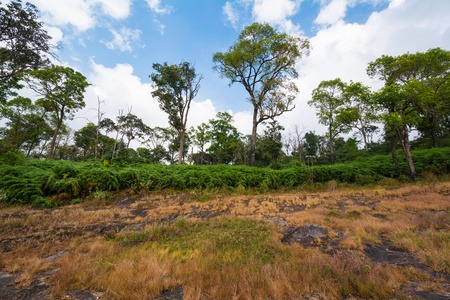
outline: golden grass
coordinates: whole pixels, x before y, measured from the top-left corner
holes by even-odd
[[[207,194],[211,199],[206,202],[194,202],[188,193],[153,194],[124,205],[114,205],[95,207],[93,203],[41,210],[18,208],[5,208],[0,210],[0,240],[15,240],[0,256],[0,271],[17,274],[16,285],[23,288],[31,283],[37,275],[45,271],[61,268],[51,279],[51,289],[54,296],[63,298],[71,289],[103,291],[108,299],[137,299],[158,297],[161,292],[183,286],[184,299],[295,299],[318,297],[322,299],[359,298],[402,298],[401,287],[409,280],[421,281],[421,290],[441,291],[438,281],[412,268],[399,268],[373,263],[360,252],[368,244],[380,244],[382,236],[389,239],[395,246],[417,254],[423,262],[437,272],[450,274],[449,230],[450,224],[450,183],[410,186],[349,190],[344,190],[330,181],[325,192],[317,193],[306,192],[224,196],[217,194]],[[267,224],[261,219],[285,220],[287,226],[301,226],[307,224],[318,224],[328,229],[328,235],[309,250],[295,245],[284,245],[280,243],[282,229],[273,223]],[[330,239],[338,239],[340,249],[334,257],[321,253],[318,246],[327,244]],[[58,261],[50,262],[44,259],[60,250],[66,250],[70,252]],[[150,225],[153,221],[173,219],[178,218],[177,225]],[[139,223],[149,224],[135,231],[126,226]],[[373,217],[373,214],[384,215],[385,219]],[[133,210],[139,210],[139,217],[132,214]],[[224,213],[230,218],[216,218]],[[204,194],[195,196],[204,200]]]
[[[185,299],[300,299],[312,294],[324,294],[331,299],[351,296],[388,298],[393,295],[393,291],[406,282],[400,269],[373,264],[357,252],[345,252],[333,257],[321,253],[316,249],[304,249],[298,246],[287,246],[280,243],[270,232],[270,228],[259,221],[237,220],[226,218],[216,221],[197,223],[181,223],[175,226],[163,228],[152,228],[151,235],[145,235],[145,241],[138,247],[120,246],[125,236],[119,235],[116,242],[98,239],[86,249],[85,245],[81,250],[86,254],[79,254],[80,250],[75,247],[72,255],[63,258],[57,263],[62,269],[52,278],[53,286],[52,290],[55,296],[62,296],[67,289],[87,289],[102,290],[108,297],[116,299],[138,299],[155,297],[165,290],[183,286]],[[252,231],[244,232],[249,226],[259,228],[263,236],[252,237],[249,244],[245,244],[244,237],[248,238]],[[264,249],[270,253],[260,252]],[[214,239],[208,238],[211,233]]]

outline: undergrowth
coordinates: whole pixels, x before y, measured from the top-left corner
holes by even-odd
[[[52,207],[64,203],[69,203],[74,199],[85,199],[93,193],[105,191],[112,192],[127,189],[136,192],[170,189],[180,191],[198,191],[199,199],[207,200],[208,196],[203,192],[218,190],[236,192],[251,190],[264,193],[270,190],[287,190],[301,186],[308,186],[317,190],[336,187],[337,183],[342,184],[356,184],[362,186],[368,186],[376,184],[395,186],[399,181],[407,181],[404,175],[395,180],[396,172],[390,156],[375,156],[344,164],[316,166],[313,172],[304,165],[275,170],[268,168],[252,168],[247,166],[213,165],[208,166],[188,165],[175,166],[146,164],[140,165],[105,165],[100,162],[89,162],[81,163],[61,161],[22,160],[14,164],[0,163],[0,202],[8,204],[32,204],[36,206]],[[450,148],[439,148],[412,152],[417,172],[428,180],[437,180],[435,176],[448,174],[450,169]],[[408,174],[406,162],[399,154],[403,174]]]

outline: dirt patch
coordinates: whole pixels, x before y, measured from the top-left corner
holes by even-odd
[[[168,291],[163,293],[162,296],[157,300],[182,300],[183,298],[183,288],[180,287],[172,291]]]

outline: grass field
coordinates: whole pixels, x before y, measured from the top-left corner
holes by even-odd
[[[215,299],[357,299],[363,298],[390,299],[420,298],[429,295],[445,298],[449,296],[450,257],[450,182],[437,182],[425,184],[388,185],[371,188],[342,188],[331,181],[321,192],[302,191],[260,194],[194,194],[197,192],[155,192],[145,195],[131,195],[125,191],[114,193],[109,197],[92,198],[84,203],[51,209],[38,209],[23,207],[5,207],[0,210],[0,278],[9,278],[8,284],[0,285],[0,298],[34,292],[52,299],[79,299],[82,292],[104,299]],[[294,243],[281,242],[288,232],[307,224],[318,224],[329,232],[325,237],[315,239],[311,246],[304,247]]]

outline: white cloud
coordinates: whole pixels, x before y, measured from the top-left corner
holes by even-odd
[[[51,38],[51,43],[55,45],[56,45],[63,40],[63,32],[58,28],[45,25],[44,24],[43,29],[47,31],[48,34]]]
[[[272,25],[277,26],[283,31],[290,35],[299,36],[303,33],[300,29],[300,25],[294,25],[289,18],[298,13],[301,4],[303,0],[255,0],[252,11],[253,16],[257,22],[266,22]]]
[[[34,0],[33,2],[38,8],[42,16],[45,23],[56,26],[60,26],[71,25],[81,32],[94,27],[96,24],[96,14],[98,14],[98,6],[107,15],[115,19],[122,19],[128,17],[130,13],[131,0],[117,0],[113,1],[103,0],[66,0],[62,1],[48,0]]]
[[[132,52],[133,49],[131,44],[137,44],[140,40],[141,31],[137,29],[133,30],[125,27],[122,27],[119,33],[116,30],[112,29],[111,32],[113,35],[113,40],[109,42],[100,41],[105,44],[107,48],[112,50],[117,49],[123,52]]]
[[[253,20],[262,23],[268,23],[291,35],[299,36],[303,33],[300,29],[300,25],[294,25],[290,19],[293,16],[298,13],[301,4],[303,0],[237,0],[233,2],[229,1],[221,8],[223,12],[236,31],[238,27],[237,25],[240,19],[240,10],[247,11],[250,7]]]
[[[279,0],[255,0],[252,11],[254,17],[257,22],[267,22],[273,24],[280,24],[284,22],[288,18],[293,15],[297,13],[300,6],[301,1]]]
[[[207,99],[203,101],[192,101],[188,117],[188,122],[187,127],[189,128],[192,126],[197,126],[201,124],[202,123],[206,123],[211,119],[215,118],[216,112],[216,110],[211,100]]]
[[[101,5],[103,11],[108,15],[109,15],[115,19],[121,19],[126,18],[130,15],[130,10],[131,0],[92,0],[88,1],[95,5],[97,3]]]
[[[323,80],[329,80],[339,77],[345,82],[354,81],[359,81],[376,89],[382,86],[381,82],[370,79],[366,74],[367,64],[384,54],[397,56],[407,52],[424,52],[431,48],[440,47],[446,49],[450,49],[450,24],[447,13],[450,9],[450,1],[427,1],[415,0],[401,1],[395,0],[396,5],[392,5],[380,12],[374,12],[369,18],[365,24],[348,24],[340,20],[328,27],[322,29],[310,40],[312,48],[310,56],[305,58],[298,66],[299,78],[296,82],[301,94],[296,98],[296,107],[293,112],[284,114],[280,119],[281,124],[288,128],[293,124],[305,124],[308,130],[316,130],[321,134],[325,132],[324,128],[319,125],[313,109],[306,104],[311,98],[311,92]]]
[[[103,65],[95,63],[94,59],[91,59],[92,73],[87,76],[88,80],[91,84],[87,89],[85,96],[86,108],[77,113],[78,118],[73,121],[70,125],[73,129],[78,130],[86,124],[87,120],[95,123],[97,104],[97,96],[104,102],[100,111],[106,112],[105,117],[115,120],[120,109],[126,114],[131,107],[131,112],[143,120],[145,124],[151,127],[159,126],[164,127],[169,126],[166,114],[159,107],[158,101],[151,94],[153,88],[151,83],[143,83],[140,78],[133,74],[134,70],[132,66],[128,64],[118,64],[113,68],[109,68]],[[216,111],[211,100],[207,99],[203,101],[196,99],[192,102],[188,118],[188,127],[198,125],[209,120],[215,116]],[[132,147],[139,147],[138,143],[133,143]]]
[[[169,14],[172,12],[173,8],[173,7],[169,5],[163,6],[161,4],[161,0],[146,0],[148,5],[152,11],[156,13],[157,14],[163,15],[164,14]]]
[[[166,26],[159,21],[158,19],[154,18],[153,20],[157,30],[161,33],[159,34],[164,34],[165,28]]]
[[[238,13],[231,2],[227,1],[225,5],[222,8],[223,13],[226,15],[227,19],[232,25],[236,30],[237,28],[237,24],[239,20],[239,15]]]
[[[80,0],[67,0],[63,1],[41,0],[35,0],[34,3],[40,11],[45,22],[52,25],[59,26],[70,24],[77,28],[77,30],[82,31],[92,28],[95,24],[95,20],[92,15],[91,7],[87,2]]]
[[[314,22],[318,24],[327,25],[335,24],[337,22],[345,17],[348,3],[348,0],[332,0],[329,4],[321,8],[319,15],[317,17]]]
[[[245,134],[243,135],[248,135],[252,133],[252,116],[253,116],[251,111],[239,111],[241,112],[232,113],[232,115],[234,119],[234,125],[240,133]]]

